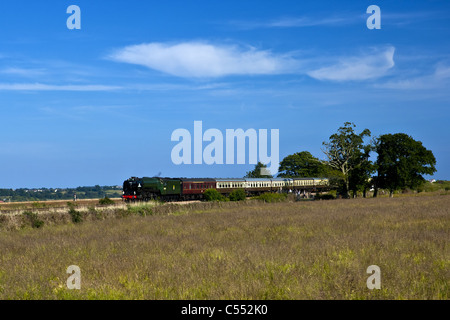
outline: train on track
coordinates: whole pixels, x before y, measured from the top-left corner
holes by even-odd
[[[220,193],[224,195],[228,195],[234,190],[239,189],[243,189],[248,196],[257,195],[267,192],[319,192],[328,189],[330,181],[326,178],[186,178],[136,177],[132,177],[124,181],[122,199],[126,201],[146,201],[158,199],[164,201],[193,200],[200,200],[204,198],[204,192],[209,189],[215,189]]]

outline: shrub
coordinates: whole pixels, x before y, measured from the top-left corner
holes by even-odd
[[[281,202],[286,200],[288,195],[285,193],[264,193],[255,198],[261,200],[265,202]]]
[[[32,207],[35,208],[45,208],[46,206],[46,204],[45,203],[41,203],[37,201],[36,201],[32,203]]]
[[[316,194],[315,199],[316,200],[332,200],[336,198],[333,194],[329,193],[325,194]]]
[[[35,213],[28,211],[26,211],[22,213],[28,218],[31,223],[32,228],[39,228],[43,226],[45,222],[39,219],[37,213]]]
[[[230,201],[241,201],[246,199],[246,194],[244,189],[236,189],[231,192],[229,196]]]
[[[105,197],[99,200],[99,204],[102,205],[110,205],[114,204],[114,201],[109,198],[110,197],[105,196]]]
[[[331,190],[327,193],[331,195],[335,198],[337,197],[337,190]]]
[[[208,189],[203,193],[206,201],[224,201],[225,199],[226,198],[215,189]]]
[[[130,213],[143,216],[152,215],[153,213],[153,209],[148,205],[143,204],[145,205],[140,205],[134,206],[128,205],[127,207],[127,211]]]
[[[75,223],[80,223],[83,221],[81,212],[78,211],[74,209],[75,205],[73,203],[69,202],[68,201],[69,211],[70,216],[71,214],[72,222]]]
[[[69,209],[73,209],[78,205],[74,202],[71,202],[69,201],[68,200],[67,205],[69,208]]]

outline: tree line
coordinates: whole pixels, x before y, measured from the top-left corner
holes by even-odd
[[[436,172],[436,160],[432,152],[424,147],[422,142],[415,140],[405,133],[385,134],[373,138],[369,129],[364,129],[359,133],[355,132],[356,125],[350,122],[346,122],[321,145],[326,160],[320,160],[307,151],[301,151],[285,157],[280,163],[278,177],[292,178],[297,177],[326,177],[330,179],[330,184],[335,187],[340,195],[346,198],[356,196],[357,192],[362,192],[364,197],[369,189],[374,189],[373,197],[377,197],[379,189],[388,189],[392,198],[394,191],[406,189],[418,189],[425,181],[422,175],[430,175]],[[272,177],[261,173],[261,169],[266,168],[266,164],[258,163],[252,171],[247,172],[245,178]],[[377,154],[376,160],[371,160],[372,152]]]
[[[91,199],[102,198],[106,196],[120,196],[122,187],[116,186],[101,186],[98,185],[94,186],[89,186],[73,188],[48,188],[30,189],[26,188],[14,189],[0,189],[0,201],[9,201],[13,202],[18,201],[33,201],[56,200],[73,200],[75,193],[78,199]]]

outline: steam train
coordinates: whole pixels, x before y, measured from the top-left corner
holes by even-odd
[[[220,194],[227,195],[237,189],[244,189],[247,195],[258,195],[267,192],[314,192],[321,191],[328,188],[329,182],[327,178],[230,178],[186,178],[136,177],[132,177],[124,181],[122,199],[126,201],[145,201],[157,199],[164,201],[191,200],[199,200],[204,198],[204,192],[209,189],[216,189]]]

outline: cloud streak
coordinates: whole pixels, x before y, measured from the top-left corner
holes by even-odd
[[[230,24],[240,29],[250,30],[254,29],[269,28],[298,28],[307,27],[330,26],[334,27],[337,26],[342,26],[355,23],[363,18],[356,15],[354,16],[333,16],[325,18],[316,18],[304,16],[302,17],[284,17],[268,21],[231,21]]]
[[[97,85],[51,85],[39,83],[15,83],[11,84],[5,83],[0,83],[0,91],[112,91],[121,89],[123,88],[119,86]]]
[[[307,75],[317,80],[324,81],[361,81],[379,78],[387,74],[390,69],[394,67],[394,56],[395,48],[391,46],[383,49],[378,48],[367,50],[362,54],[354,56],[346,56],[339,59],[327,57],[317,57],[313,59],[294,57],[293,53],[275,54],[268,50],[258,50],[252,47],[244,49],[242,47],[217,45],[200,42],[184,42],[176,44],[152,43],[129,46],[117,50],[107,57],[113,61],[139,65],[173,76],[188,78],[214,78],[238,75],[275,75],[286,74]]]
[[[442,64],[438,64],[433,73],[421,76],[413,77],[412,78],[395,80],[384,83],[376,84],[375,87],[378,88],[392,89],[405,90],[423,90],[439,88],[445,88],[449,86],[450,80],[450,66]]]
[[[199,42],[186,42],[175,44],[152,43],[129,46],[118,50],[107,58],[120,62],[141,65],[161,72],[180,77],[197,78],[211,78],[235,75],[269,75],[289,73],[295,67],[297,62],[288,55],[276,55],[268,51],[258,50],[252,47],[245,49],[235,46],[215,45]]]
[[[366,53],[359,56],[345,57],[330,65],[313,70],[307,73],[310,76],[318,80],[339,81],[352,81],[376,79],[386,75],[389,70],[395,66],[394,57],[395,47],[389,47],[383,51],[375,50],[375,53]]]
[[[1,69],[0,72],[2,74],[20,76],[25,77],[29,77],[42,76],[46,73],[44,69],[29,69],[14,67],[9,67],[7,68]]]

